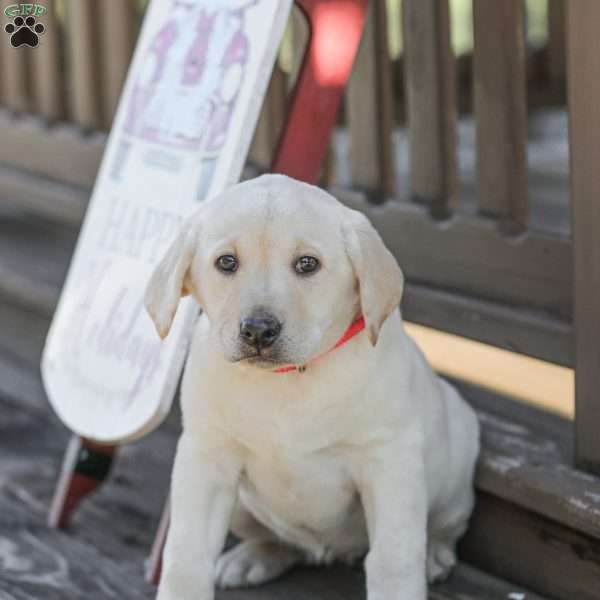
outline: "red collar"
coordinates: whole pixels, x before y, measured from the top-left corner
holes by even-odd
[[[310,361],[310,363],[336,349],[351,339],[365,328],[365,322],[363,317],[361,316],[351,324],[331,349],[319,355]],[[301,373],[305,371],[307,364],[302,365],[287,365],[274,369],[273,372],[278,373],[284,373],[296,370]]]

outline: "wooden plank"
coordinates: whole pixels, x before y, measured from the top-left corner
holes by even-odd
[[[4,356],[4,352],[0,350],[0,393],[5,400],[13,402],[15,406],[35,412],[47,412],[47,399],[42,384],[40,376],[33,371],[30,366],[22,364],[22,362],[16,361],[11,357]]]
[[[369,7],[361,44],[355,61],[346,94],[346,100],[348,127],[350,134],[350,162],[353,185],[363,189],[377,190],[385,196],[393,194],[395,185],[391,135],[393,124],[393,94],[391,86],[392,67],[388,49],[387,36],[386,7],[384,2],[372,2]]]
[[[267,169],[273,157],[273,153],[285,119],[287,90],[287,77],[283,70],[276,64],[274,68],[254,134],[249,153],[249,160],[260,168]]]
[[[102,123],[100,86],[99,77],[99,64],[98,23],[95,2],[91,0],[68,0],[66,4],[66,13],[68,18],[67,41],[69,71],[68,75],[69,79],[68,85],[70,109],[69,114],[74,121],[83,127],[98,128]]]
[[[97,133],[83,135],[79,128],[71,124],[59,124],[49,127],[44,120],[32,115],[24,115],[16,118],[7,111],[0,110],[0,163],[4,163],[41,174],[53,179],[85,188],[91,188],[95,178],[104,149],[106,138],[105,134]]]
[[[30,109],[29,79],[28,75],[29,61],[31,49],[27,47],[14,48],[10,43],[10,38],[3,30],[0,39],[0,103],[5,107],[18,112],[25,112]],[[7,6],[14,3],[9,0],[0,0],[0,9],[2,13]],[[5,27],[3,22],[2,29]]]
[[[129,447],[124,453],[111,481],[92,501],[83,504],[74,525],[75,535],[49,529],[45,523],[45,515],[68,431],[59,427],[56,420],[47,416],[16,410],[13,405],[2,402],[0,412],[3,423],[11,422],[10,432],[3,436],[0,463],[0,469],[11,476],[0,483],[0,555],[3,560],[3,574],[0,586],[0,596],[25,600],[43,597],[52,600],[77,597],[151,599],[155,593],[151,586],[144,583],[142,575],[142,560],[145,553],[145,544],[152,535],[152,528],[148,526],[161,501],[161,483],[166,484],[175,439],[170,433],[166,449],[159,436],[142,447]],[[150,466],[155,468],[155,486],[143,485]],[[166,452],[163,463],[156,460],[155,450]]]
[[[548,0],[548,21],[547,66],[550,83],[554,86],[562,87],[565,83],[566,77],[566,62],[565,41],[566,19],[565,0]]]
[[[568,85],[570,128],[572,229],[574,248],[574,276],[576,355],[576,429],[577,461],[582,467],[600,473],[600,437],[597,432],[600,419],[600,278],[600,180],[597,175],[600,162],[600,116],[598,109],[600,94],[600,4],[595,0],[580,0],[567,3],[568,17]]]
[[[540,596],[531,592],[527,589],[508,582],[496,579],[475,569],[470,566],[461,564],[453,573],[447,582],[430,587],[429,600],[475,600],[479,598],[487,600],[543,600]]]
[[[97,4],[100,27],[100,47],[102,55],[101,66],[101,82],[103,117],[103,125],[109,129],[122,89],[133,52],[136,39],[137,21],[136,6],[134,0],[121,0],[119,10],[115,10],[114,3],[110,0],[100,0]]]
[[[456,65],[451,46],[450,33],[449,5],[447,0],[403,0],[404,62],[404,77],[408,119],[410,152],[411,194],[415,200],[426,202],[435,217],[446,217],[457,205],[457,189],[456,124],[457,120]]]
[[[476,484],[479,491],[487,493],[570,528],[596,540],[600,540],[600,478],[585,473],[572,466],[573,427],[570,421],[525,404],[507,399],[496,393],[462,382],[454,382],[476,410],[482,427],[481,443],[482,447],[476,475]]]
[[[522,509],[488,494],[480,493],[477,497],[476,507],[466,536],[459,546],[460,555],[482,569],[530,588],[555,600],[598,600],[598,577],[600,549],[600,542]],[[522,597],[528,599],[529,593]]]
[[[443,331],[489,344],[508,350],[566,366],[570,366],[574,363],[573,340],[573,329],[571,323],[551,317],[541,312],[519,309],[499,303],[475,297],[467,296],[455,291],[443,290],[409,281],[405,286],[402,304],[402,314],[406,320]]]
[[[543,311],[564,321],[570,321],[572,314],[572,258],[570,241],[565,238],[533,231],[521,236],[504,236],[490,219],[458,214],[442,225],[432,220],[426,208],[416,204],[389,202],[381,206],[374,206],[361,194],[340,188],[333,188],[332,193],[348,206],[363,212],[369,217],[390,249],[397,258],[409,281],[425,284],[448,290],[460,290],[463,294],[495,301],[519,308]]]
[[[526,226],[529,216],[527,193],[526,131],[527,123],[525,63],[524,8],[523,0],[504,0],[500,2],[489,2],[485,0],[474,0],[474,104],[477,129],[476,137],[477,155],[477,194],[478,206],[482,213],[500,218],[503,224],[510,230],[520,230]]]
[[[45,30],[38,50],[31,53],[32,72],[31,79],[34,111],[50,120],[58,120],[64,118],[66,112],[64,82],[64,67],[62,42],[64,33],[56,15],[56,0],[44,3],[48,10],[42,20]]]
[[[460,547],[460,556],[482,568],[560,600],[596,600],[600,565],[600,479],[577,470],[571,466],[573,441],[573,429],[570,423],[556,416],[517,402],[510,401],[491,392],[455,381],[456,385],[476,409],[482,426],[482,450],[476,474],[477,504],[467,534]]]
[[[0,329],[0,352],[3,357],[9,357],[20,363],[27,366],[33,371],[38,369],[42,348],[49,324],[48,319],[20,307],[16,307],[0,300],[0,321],[3,325]]]
[[[59,293],[55,287],[45,282],[38,282],[17,270],[5,266],[4,264],[0,263],[0,295],[1,297],[19,305],[26,307],[36,313],[49,317],[53,314],[55,306],[57,305]]]
[[[79,227],[85,213],[89,196],[89,190],[46,178],[20,169],[0,164],[0,197],[5,205],[12,205],[32,214],[38,215],[53,222]]]
[[[36,220],[4,219],[0,223],[0,297],[7,301],[47,317],[52,315],[76,240],[76,232],[52,226]]]

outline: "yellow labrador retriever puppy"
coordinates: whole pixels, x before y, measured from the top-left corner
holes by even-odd
[[[425,600],[427,582],[446,576],[456,561],[455,544],[466,528],[473,505],[472,481],[479,436],[476,416],[451,385],[438,378],[403,327],[398,307],[404,282],[401,270],[373,227],[361,213],[349,209],[321,189],[279,175],[268,175],[235,186],[205,205],[188,221],[149,281],[145,303],[161,337],[167,336],[180,297],[191,293],[201,307],[182,384],[183,433],[178,444],[172,480],[172,523],[166,544],[159,600],[208,600],[214,598],[214,587],[252,586],[274,578],[296,564],[351,560],[366,554],[368,600]],[[242,540],[235,548],[221,555],[229,529]]]

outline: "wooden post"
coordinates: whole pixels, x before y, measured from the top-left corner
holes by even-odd
[[[414,199],[429,203],[433,216],[446,217],[457,204],[456,124],[457,118],[456,79],[456,66],[450,42],[450,29],[448,0],[403,0],[403,22],[405,57],[405,84],[410,142],[411,194]]]
[[[109,129],[115,112],[131,59],[136,40],[137,17],[134,2],[130,0],[120,0],[118,10],[112,0],[101,0],[97,2],[99,16],[100,29],[101,69],[102,113],[104,126]]]
[[[56,4],[54,0],[50,0],[45,3],[48,10],[42,21],[45,29],[38,48],[30,54],[32,70],[31,77],[31,82],[34,110],[49,120],[59,120],[65,116],[64,95],[64,83],[62,47],[62,39],[63,31],[56,17]]]
[[[391,137],[393,124],[392,63],[388,52],[386,13],[385,3],[377,1],[370,4],[361,43],[352,72],[347,92],[348,126],[350,134],[350,156],[352,183],[356,186],[381,192],[386,196],[393,194],[395,188],[392,142]]]
[[[524,10],[523,0],[504,0],[497,2],[474,0],[474,93],[477,134],[477,200],[481,213],[500,218],[512,230],[523,230],[527,223],[529,214],[527,192],[526,127],[527,123],[525,61]]]
[[[578,466],[600,474],[600,220],[600,2],[596,0],[567,1],[567,60],[570,133],[571,195],[575,285],[574,292],[575,350],[576,422],[576,458]]]
[[[30,99],[28,81],[28,76],[31,48],[24,46],[15,49],[10,43],[10,36],[5,33],[4,26],[9,20],[5,19],[1,26],[2,27],[0,45],[0,101],[2,105],[18,112],[25,112],[30,110]],[[3,13],[4,9],[12,2],[8,0],[0,0],[0,9]]]
[[[249,153],[249,159],[262,169],[267,169],[273,158],[273,153],[285,119],[285,109],[287,89],[286,75],[279,66],[275,64],[263,105],[257,124]]]
[[[96,16],[96,5],[90,0],[69,0],[67,7],[68,26],[67,31],[69,72],[70,78],[68,87],[70,103],[70,113],[74,121],[82,126],[95,128],[101,126],[101,108],[98,71],[99,64],[97,39],[98,27]]]
[[[548,39],[547,46],[548,50],[547,54],[548,74],[552,85],[558,87],[563,86],[565,79],[566,68],[565,45],[565,20],[566,16],[565,3],[566,0],[549,0],[548,7]]]

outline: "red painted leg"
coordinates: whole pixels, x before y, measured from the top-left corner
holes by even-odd
[[[322,163],[325,156],[341,99],[348,81],[363,31],[368,0],[295,0],[297,4],[307,18],[310,38],[293,94],[287,121],[277,147],[271,170],[278,173],[283,173],[312,184],[317,181]]]
[[[107,476],[117,447],[96,444],[75,435],[71,438],[63,461],[62,470],[55,491],[48,517],[48,526],[55,528],[63,528],[68,525],[71,515],[82,499],[98,487]]]
[[[159,584],[162,566],[162,555],[167,536],[170,518],[170,501],[167,497],[161,518],[146,567],[146,580],[155,585]]]

